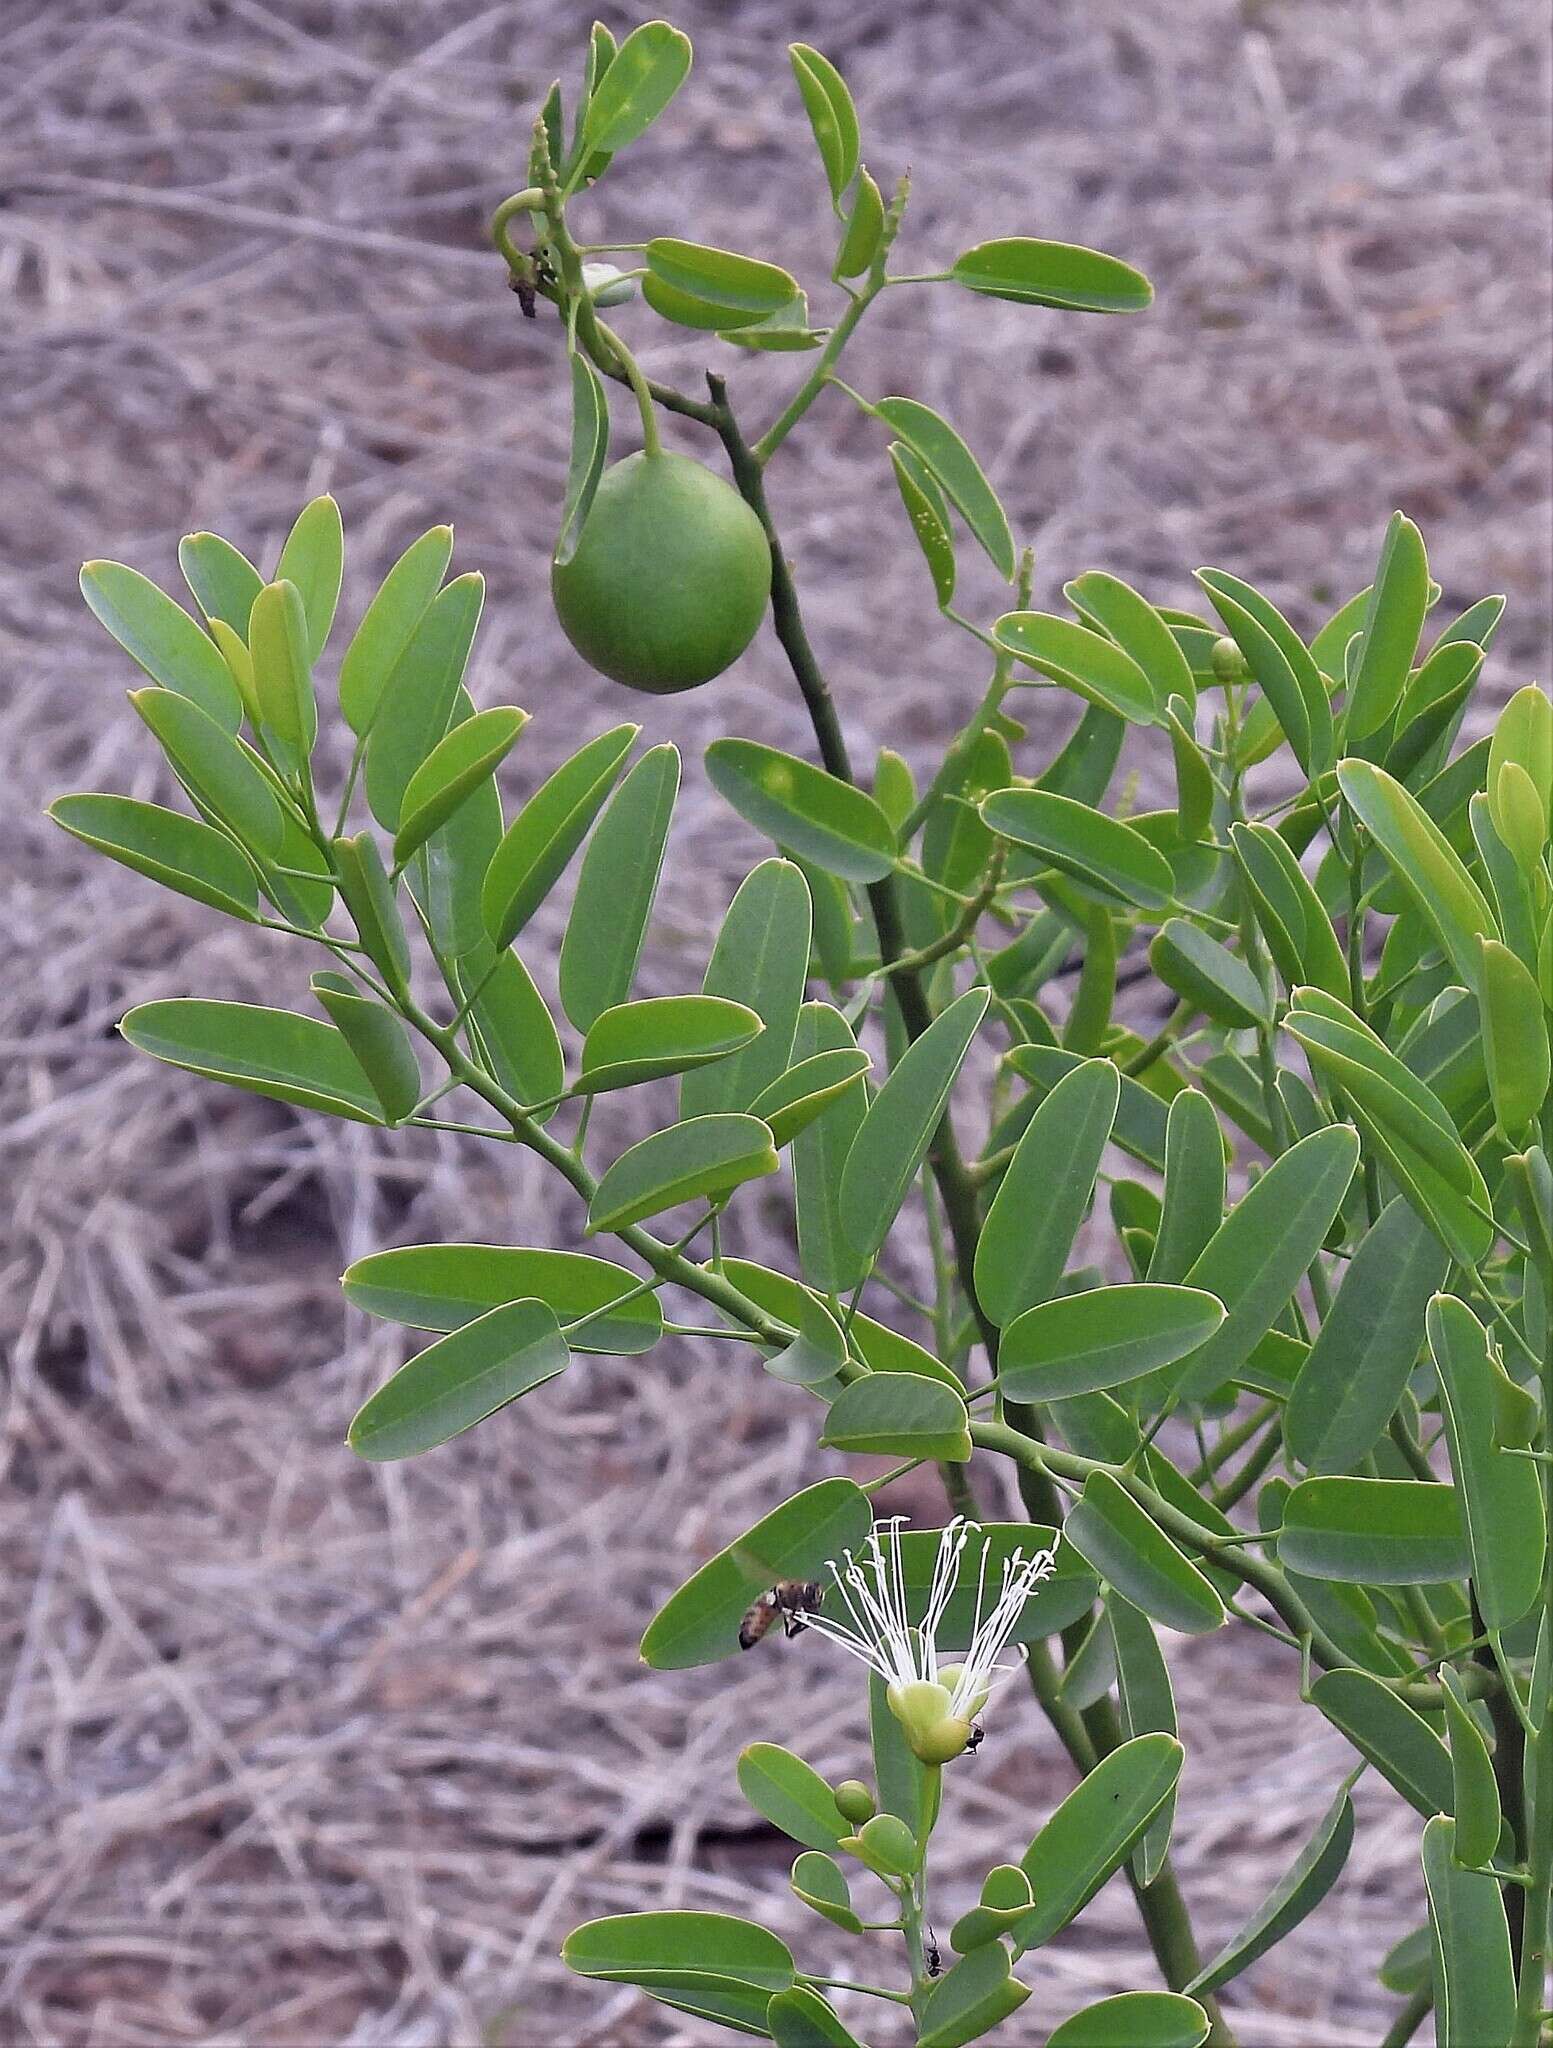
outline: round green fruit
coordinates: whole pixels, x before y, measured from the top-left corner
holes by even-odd
[[[770,550],[761,523],[736,491],[703,466],[676,453],[642,451],[627,457],[602,475],[573,555],[553,565],[552,588],[557,614],[570,643],[597,671],[629,687],[651,694],[673,694],[706,682],[729,666],[751,641],[764,615],[771,578]]]

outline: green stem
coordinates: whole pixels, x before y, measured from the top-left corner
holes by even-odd
[[[749,451],[756,467],[761,469],[814,402],[864,314],[886,284],[885,265],[898,231],[909,193],[909,178],[901,179],[887,213],[880,244],[866,278],[835,325],[810,372],[781,413]]]
[[[1433,1985],[1429,1983],[1417,1990],[1408,2000],[1385,2035],[1381,2048],[1405,2048],[1433,2007]]]
[[[773,569],[771,599],[775,629],[803,696],[825,768],[842,781],[853,782],[850,759],[831,695],[806,631],[797,593],[766,498],[761,462],[744,438],[729,406],[723,379],[708,375],[716,426],[737,488],[760,521],[771,549]],[[996,1372],[998,1333],[975,1296],[973,1276],[979,1225],[976,1185],[960,1151],[947,1111],[935,1135],[929,1161],[947,1220],[964,1290],[992,1371]],[[1138,1902],[1150,1941],[1167,1981],[1179,1988],[1192,1974],[1183,1975],[1164,1901],[1186,1918],[1169,1864]],[[867,892],[883,967],[887,970],[906,953],[894,878],[872,884]],[[1062,1520],[1058,1492],[1040,1461],[1022,1464],[1020,1493],[1033,1520],[1055,1526]],[[891,986],[909,1040],[922,1036],[932,1018],[918,973],[908,971],[892,976]],[[1213,2048],[1232,2048],[1232,2037],[1221,2031]]]
[[[644,453],[653,457],[661,453],[661,445],[650,388],[634,357],[610,327],[595,318],[596,331],[609,346],[625,375],[637,402],[643,431]]]

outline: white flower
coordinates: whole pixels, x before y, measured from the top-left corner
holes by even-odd
[[[1008,1661],[1002,1657],[1027,1601],[1056,1568],[1052,1550],[1014,1551],[1002,1564],[1001,1583],[989,1601],[987,1583],[991,1545],[977,1525],[959,1516],[942,1530],[926,1606],[918,1626],[909,1619],[898,1517],[871,1530],[858,1559],[849,1551],[827,1566],[841,1610],[806,1615],[805,1623],[862,1661],[885,1680],[888,1700],[917,1754],[928,1762],[943,1762],[960,1753],[971,1739],[972,1724],[996,1686],[1021,1669],[1027,1653],[1018,1645]],[[968,1649],[951,1661],[941,1661],[936,1637],[961,1575],[963,1555],[972,1536],[980,1538],[974,1625]]]

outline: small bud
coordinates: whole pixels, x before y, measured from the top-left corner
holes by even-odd
[[[631,300],[635,295],[635,280],[626,277],[617,266],[606,262],[584,261],[581,267],[583,283],[593,303],[600,307],[609,307]]]
[[[843,1818],[854,1827],[859,1827],[874,1817],[877,1809],[874,1796],[866,1784],[856,1780],[846,1780],[836,1787],[834,1795],[836,1805]]]
[[[1211,654],[1211,666],[1214,676],[1221,682],[1235,682],[1245,677],[1247,670],[1243,655],[1234,640],[1228,637],[1222,637],[1215,641]]]

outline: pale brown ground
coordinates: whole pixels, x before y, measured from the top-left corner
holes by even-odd
[[[527,118],[554,72],[572,73],[587,11],[515,0],[423,6],[378,0],[0,0],[0,284],[4,290],[1,672],[0,1335],[9,1368],[0,1587],[10,1677],[0,1683],[0,2037],[20,2044],[626,2042],[707,2038],[561,1971],[557,1942],[584,1915],[661,1901],[764,1914],[834,1967],[848,1946],[785,1900],[783,1857],[734,1795],[733,1756],[752,1735],[789,1740],[836,1776],[863,1767],[858,1686],[817,1646],[671,1679],[645,1675],[633,1655],[642,1619],[693,1563],[825,1464],[804,1409],[744,1358],[673,1347],[620,1367],[586,1361],[520,1410],[408,1469],[366,1470],[340,1446],[353,1405],[399,1358],[397,1335],[343,1314],[334,1280],[347,1259],[384,1242],[478,1235],[569,1242],[579,1218],[522,1159],[367,1135],[175,1079],[114,1040],[123,1008],[158,993],[294,996],[310,963],[82,856],[37,814],[62,787],[157,788],[150,748],[118,694],[132,677],[74,595],[79,559],[107,552],[171,582],[176,536],[202,524],[269,551],[305,492],[335,489],[352,532],[348,615],[406,538],[444,516],[492,586],[474,688],[534,711],[512,786],[627,707],[560,645],[543,589],[565,458],[556,330],[523,323],[481,241],[484,215],[520,178]],[[1545,670],[1548,641],[1548,53],[1545,15],[1524,0],[1351,4],[808,5],[695,1],[675,14],[699,44],[691,88],[600,200],[601,231],[689,231],[823,274],[824,213],[781,44],[819,40],[853,80],[874,169],[917,178],[907,247],[925,268],[994,232],[1041,232],[1116,248],[1153,274],[1160,304],[1145,320],[1092,323],[936,294],[903,295],[852,359],[856,382],[942,404],[980,452],[1038,555],[1042,598],[1083,567],[1112,567],[1168,601],[1205,560],[1263,582],[1306,624],[1364,580],[1393,503],[1423,522],[1448,605],[1504,589],[1513,606],[1490,669],[1495,696]],[[853,743],[928,754],[962,714],[977,666],[930,611],[874,432],[834,398],[775,468],[774,492]],[[1177,1861],[1206,1940],[1221,1938],[1287,1864],[1348,1764],[1340,1742],[1293,1703],[1289,1660],[1231,1633],[1171,1650],[1190,1754]],[[1417,1916],[1416,1822],[1389,1793],[1363,1791],[1360,1837],[1339,1892],[1232,1996],[1247,2048],[1374,2042],[1391,2009],[1373,1962]],[[717,729],[807,745],[776,651],[764,642],[715,690],[644,710],[650,733],[685,747],[688,784],[646,980],[656,990],[694,986],[717,914],[755,845],[704,792],[696,757]],[[944,1924],[976,1871],[1019,1849],[1069,1776],[1030,1710],[1006,1710],[981,1760],[954,1773]],[[1025,2043],[1090,1995],[1154,1981],[1126,1895],[1113,1885],[1032,1971],[1039,1991],[1007,2037]],[[706,353],[633,313],[651,369],[692,382]],[[735,395],[758,420],[794,366],[737,361]],[[750,1203],[749,1241],[786,1242],[777,1200]]]

